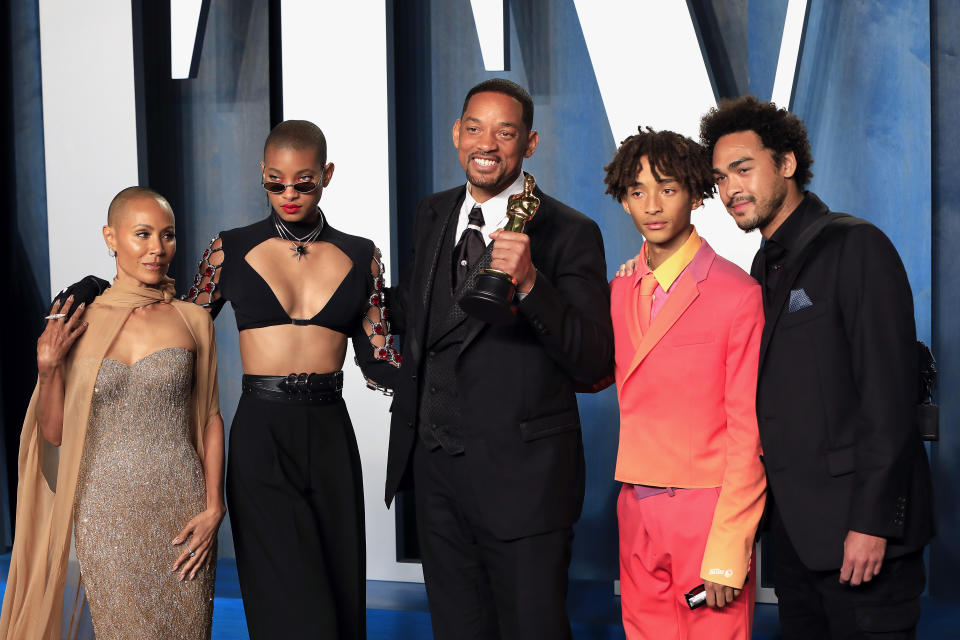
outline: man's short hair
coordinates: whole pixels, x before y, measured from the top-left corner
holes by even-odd
[[[476,85],[468,91],[464,101],[461,116],[465,113],[470,100],[475,94],[485,92],[492,92],[504,94],[513,98],[520,102],[522,107],[522,121],[528,133],[533,130],[534,106],[531,96],[525,89],[516,83],[502,78],[492,78]]]
[[[721,101],[718,107],[712,109],[701,119],[700,132],[701,142],[711,157],[718,139],[732,133],[752,131],[759,136],[764,147],[772,151],[774,161],[779,168],[785,153],[792,151],[796,159],[796,170],[793,177],[798,188],[803,189],[810,181],[813,176],[811,169],[813,159],[805,125],[797,116],[771,102],[763,102],[752,96],[745,96],[735,99]]]
[[[166,198],[151,188],[142,186],[131,186],[120,191],[112,200],[108,208],[108,217],[107,222],[108,226],[113,226],[116,222],[120,212],[126,204],[132,200],[142,198],[149,198],[157,200],[160,204],[172,212],[172,208]]]
[[[694,199],[710,199],[714,191],[714,179],[711,164],[703,148],[691,139],[669,130],[658,131],[640,126],[637,133],[627,138],[622,142],[613,159],[604,169],[606,173],[604,181],[607,186],[606,192],[619,202],[624,198],[628,189],[635,184],[642,157],[647,156],[651,171],[656,179],[667,176],[677,180]]]
[[[315,149],[320,165],[326,165],[327,150],[326,139],[321,129],[313,123],[305,120],[286,120],[275,126],[268,135],[264,145],[264,155],[269,148],[302,150]]]

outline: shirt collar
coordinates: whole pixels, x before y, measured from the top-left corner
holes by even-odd
[[[687,240],[680,248],[659,266],[655,270],[651,270],[647,264],[646,255],[648,243],[644,243],[641,253],[642,263],[638,265],[639,268],[636,273],[635,286],[637,286],[644,275],[652,272],[662,290],[667,292],[695,257],[701,245],[702,241],[694,226]]]
[[[509,196],[523,192],[524,174],[522,170],[517,178],[511,185],[480,205],[484,215],[484,226],[500,227],[505,220]],[[471,185],[467,182],[463,210],[468,214],[477,203],[471,193]]]
[[[816,196],[809,192],[805,192],[802,200],[782,224],[764,244],[767,253],[772,251],[776,254],[784,254],[794,248],[798,239],[803,232],[814,220],[825,212],[825,208]],[[781,247],[782,251],[777,251],[775,247]],[[774,245],[768,249],[766,245]]]

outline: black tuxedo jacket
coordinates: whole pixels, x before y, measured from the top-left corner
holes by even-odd
[[[844,536],[850,530],[888,538],[887,557],[894,557],[921,548],[933,534],[931,483],[928,461],[915,424],[918,382],[917,353],[912,295],[904,267],[892,243],[876,226],[863,222],[854,226],[829,226],[798,255],[789,254],[775,291],[765,293],[766,320],[761,342],[757,402],[758,421],[769,485],[791,540],[805,566],[815,570],[835,570],[842,565]],[[813,220],[822,215],[833,215],[817,197],[809,193],[795,213]],[[755,259],[751,274],[763,284],[767,272],[762,249]]]
[[[456,365],[456,381],[461,410],[465,458],[486,526],[501,540],[523,537],[572,525],[580,515],[584,491],[584,459],[574,381],[591,384],[612,372],[613,334],[609,311],[609,292],[601,233],[595,221],[535,189],[542,205],[524,231],[530,237],[532,261],[538,273],[532,292],[521,301],[516,322],[508,326],[489,326],[469,316],[463,321],[468,324]],[[402,286],[388,293],[393,331],[401,335],[403,361],[393,400],[385,499],[389,505],[406,475],[417,433],[420,374],[424,357],[428,312],[437,269],[452,267],[440,259],[440,245],[448,224],[454,225],[466,191],[463,186],[426,197],[417,208],[414,233],[414,255],[411,273]]]

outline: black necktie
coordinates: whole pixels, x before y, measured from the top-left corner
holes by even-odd
[[[454,249],[453,280],[455,291],[464,280],[469,270],[482,256],[487,248],[480,230],[484,223],[481,207],[477,203],[468,214],[468,225],[462,233]]]

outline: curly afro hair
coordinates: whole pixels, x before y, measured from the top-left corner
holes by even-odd
[[[764,147],[772,151],[775,164],[780,167],[784,153],[793,151],[797,166],[793,178],[801,190],[808,184],[813,176],[811,168],[813,161],[805,123],[785,108],[778,108],[773,102],[762,102],[753,96],[744,96],[733,100],[722,100],[718,107],[712,109],[702,118],[700,126],[700,140],[708,154],[712,156],[717,141],[725,135],[745,131],[753,131],[759,136]]]
[[[623,199],[628,188],[635,184],[642,157],[647,155],[651,171],[658,181],[662,175],[676,179],[694,199],[708,199],[713,196],[714,188],[713,172],[709,158],[702,147],[691,139],[671,131],[655,131],[649,127],[640,126],[637,133],[627,138],[622,142],[613,159],[604,169],[606,173],[604,181],[607,186],[606,192],[619,202]]]

